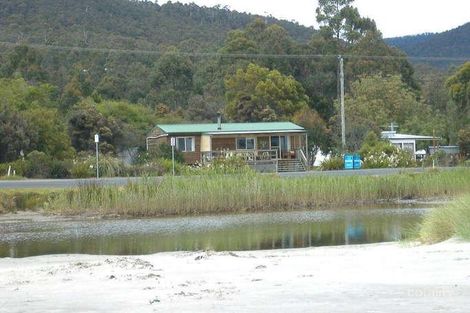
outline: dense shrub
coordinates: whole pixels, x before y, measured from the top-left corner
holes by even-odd
[[[99,155],[99,171],[100,177],[109,177],[128,176],[129,168],[119,159],[111,156],[105,155]],[[96,158],[92,155],[80,154],[74,162],[71,171],[72,176],[75,178],[79,178],[96,177]]]
[[[61,161],[59,160],[52,160],[50,166],[48,178],[71,178],[72,161],[68,160]]]
[[[10,172],[11,170],[10,175],[22,176],[26,176],[24,174],[26,165],[26,161],[24,160],[17,160],[17,161],[5,163],[0,164],[0,177],[5,176],[7,176],[9,167],[11,167]]]
[[[320,166],[321,170],[339,170],[344,168],[344,161],[342,157],[340,156],[337,156],[326,159],[322,162]]]
[[[371,131],[366,137],[360,150],[360,154],[363,161],[363,168],[385,168],[408,167],[416,166],[416,163],[411,152],[400,149],[387,141],[379,140],[376,134]]]
[[[172,147],[168,144],[162,143],[154,149],[150,151],[139,151],[139,152],[134,160],[134,164],[140,164],[140,165],[153,162],[160,159],[172,160]],[[183,154],[175,149],[175,161],[180,163],[184,163],[184,159]]]
[[[27,155],[26,158],[27,163],[25,171],[25,176],[31,178],[48,178],[51,168],[51,158],[47,156],[44,152],[33,151]]]

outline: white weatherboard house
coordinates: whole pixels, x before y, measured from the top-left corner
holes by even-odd
[[[429,141],[438,140],[438,138],[431,136],[412,135],[408,134],[401,134],[394,131],[383,131],[381,134],[382,139],[386,139],[390,141],[394,145],[401,149],[409,151],[416,157],[417,152],[416,147],[416,141]]]

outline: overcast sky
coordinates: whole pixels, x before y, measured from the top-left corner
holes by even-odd
[[[356,0],[354,3],[361,15],[374,19],[385,38],[398,36],[418,34],[426,32],[440,32],[454,28],[470,21],[470,0]],[[317,6],[317,0],[189,0],[179,0],[179,2],[188,3],[193,2],[201,6],[227,5],[233,10],[263,15],[271,15],[277,18],[296,21],[304,25],[317,27],[315,20],[315,10]],[[158,0],[160,4],[168,1]]]

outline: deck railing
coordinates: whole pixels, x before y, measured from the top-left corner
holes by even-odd
[[[304,149],[298,149],[297,152],[297,158],[301,161],[305,168],[306,170],[308,167],[308,160],[303,150]]]
[[[279,159],[279,151],[276,149],[272,150],[224,150],[204,152],[201,153],[202,159],[203,164],[210,163],[215,159],[222,158],[239,157],[243,159],[248,162],[253,161],[271,161]]]

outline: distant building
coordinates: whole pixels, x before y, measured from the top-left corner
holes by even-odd
[[[439,140],[440,139],[432,136],[413,135],[396,133],[396,131],[383,131],[381,134],[382,139],[388,140],[394,145],[401,149],[411,152],[415,158],[419,155],[420,156],[422,155],[422,151],[416,151],[416,141],[426,141],[430,142]]]
[[[439,146],[433,147],[435,146],[429,146],[429,151],[431,155],[438,151],[442,151],[447,155],[453,155],[457,156],[460,154],[460,150],[459,146]]]

